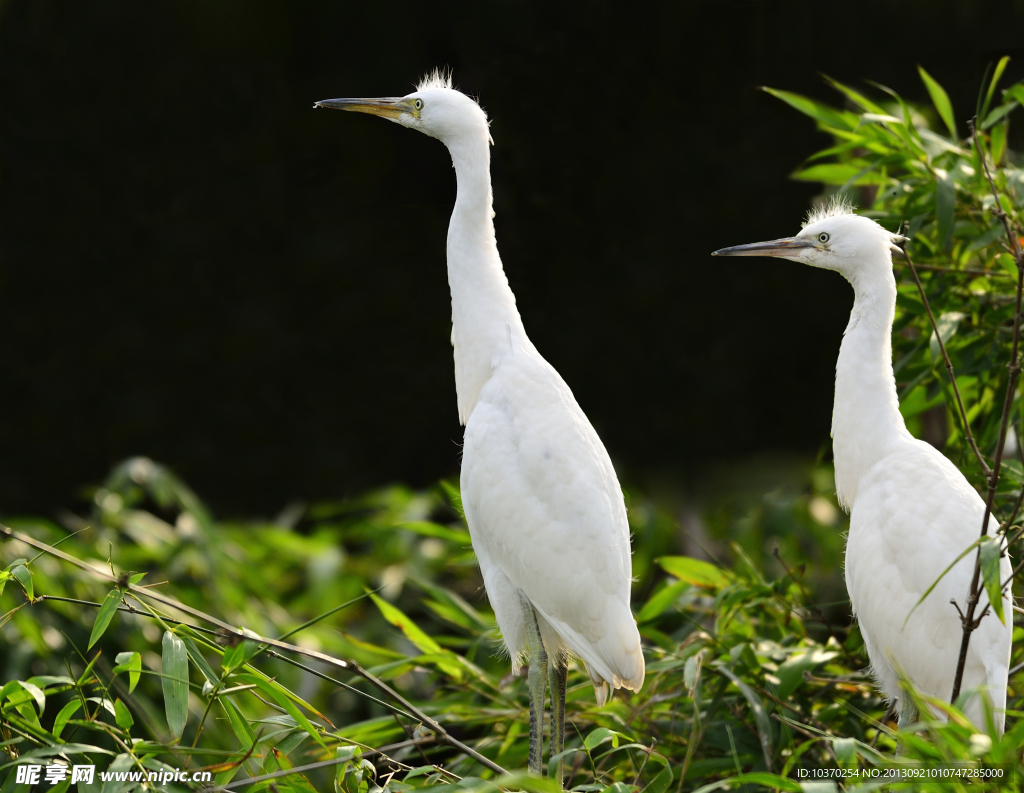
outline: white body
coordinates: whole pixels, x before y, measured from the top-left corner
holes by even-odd
[[[830,236],[828,248],[793,259],[840,271],[854,286],[855,300],[837,362],[832,432],[838,498],[851,514],[846,556],[846,582],[876,679],[888,700],[903,701],[898,672],[905,674],[922,693],[947,701],[951,695],[962,637],[961,621],[950,600],[955,599],[965,611],[975,559],[970,553],[948,573],[911,616],[914,605],[956,557],[980,536],[985,502],[952,462],[932,446],[909,435],[900,412],[891,360],[891,335],[897,290],[892,271],[890,234],[870,219],[841,213],[810,223],[798,237],[816,238],[823,232]],[[1006,626],[990,613],[971,637],[961,690],[985,686],[995,706],[997,729],[1002,730],[1011,644],[1012,613],[1010,597],[1005,598]],[[968,716],[984,727],[982,703],[976,695],[967,706]],[[1012,568],[1008,557],[1001,560],[1001,576],[1008,579]],[[988,532],[995,533],[999,524],[991,518]],[[983,593],[977,615],[988,601]]]
[[[534,605],[546,650],[553,658],[570,651],[585,661],[602,704],[609,686],[640,690],[645,674],[639,634],[630,610],[631,566],[629,532],[622,492],[606,450],[564,381],[528,340],[495,243],[489,165],[489,134],[486,116],[474,101],[435,78],[403,101],[421,101],[421,114],[394,119],[440,139],[450,149],[459,189],[448,233],[447,256],[451,293],[455,373],[460,419],[466,426],[461,478],[462,500],[474,548],[505,645],[516,667],[527,650],[522,595]]]
[[[832,431],[838,496],[851,515],[846,557],[846,582],[878,683],[889,700],[901,700],[899,669],[924,693],[948,701],[953,684],[962,636],[961,620],[949,600],[955,599],[965,611],[975,558],[969,554],[952,569],[910,617],[906,619],[924,592],[936,581],[948,565],[979,537],[985,508],[983,500],[952,462],[928,443],[911,437],[900,413],[891,362],[891,331],[897,293],[887,243],[880,237],[875,253],[884,267],[862,267],[852,279],[856,298],[838,358]],[[1004,604],[1008,621],[1005,627],[990,613],[971,637],[962,689],[986,685],[997,712],[997,725],[1003,724],[1010,651],[1012,613],[1009,598]],[[975,696],[967,712],[978,725],[984,725],[980,700]],[[1003,557],[1001,576],[1008,579],[1012,568],[1008,558]],[[999,522],[990,518],[989,533],[997,531]],[[988,600],[983,594],[977,614]]]

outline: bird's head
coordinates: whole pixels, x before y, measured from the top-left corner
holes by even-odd
[[[449,145],[466,138],[483,136],[489,138],[487,116],[477,102],[452,87],[451,75],[436,70],[420,81],[415,91],[403,97],[390,97],[366,99],[352,99],[346,98],[323,100],[315,103],[315,107],[338,109],[377,115],[436,138]]]
[[[899,251],[898,245],[904,238],[887,230],[873,220],[853,213],[852,206],[844,201],[834,201],[812,211],[801,231],[796,236],[726,248],[713,252],[713,256],[770,256],[788,259],[821,268],[838,271],[853,282],[867,270],[882,268],[891,272],[891,253]]]

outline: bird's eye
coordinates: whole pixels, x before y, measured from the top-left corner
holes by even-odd
[[[417,98],[414,102],[414,106],[416,110],[421,110],[423,107],[423,103],[422,99]]]
[[[818,235],[819,242],[823,244],[828,242],[830,238],[829,233],[823,232]]]

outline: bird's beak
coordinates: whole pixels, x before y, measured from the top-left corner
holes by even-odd
[[[813,242],[795,237],[788,237],[775,240],[748,244],[725,248],[713,252],[712,256],[759,256],[790,257],[798,254],[801,249],[816,247]]]
[[[406,114],[418,116],[418,112],[412,102],[404,98],[387,97],[370,99],[348,98],[331,99],[315,102],[314,107],[337,109],[365,113],[395,120]]]

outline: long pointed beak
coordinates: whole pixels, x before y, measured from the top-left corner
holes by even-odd
[[[314,103],[314,107],[334,109],[365,113],[388,118],[394,120],[407,113],[413,113],[413,109],[402,97],[387,97],[366,99],[356,98],[342,98],[323,100]]]
[[[748,244],[725,248],[713,252],[712,256],[764,256],[783,257],[794,256],[802,249],[815,247],[813,242],[795,237],[788,237],[775,240]]]

